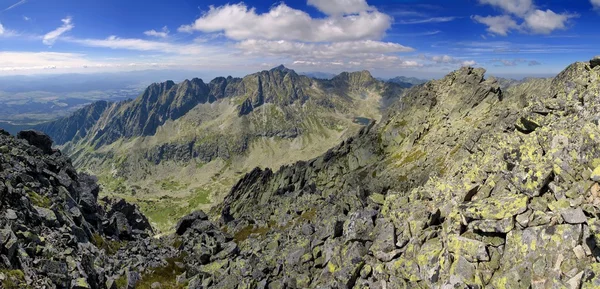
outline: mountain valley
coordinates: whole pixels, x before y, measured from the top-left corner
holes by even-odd
[[[387,106],[400,97],[404,88],[392,83],[379,82],[366,72],[343,73],[329,80],[319,80],[299,75],[283,66],[239,78],[217,78],[208,83],[198,79],[187,80],[177,84],[171,81],[152,84],[137,99],[115,103],[101,101],[88,106],[63,119],[39,125],[34,128],[49,134],[67,155],[72,157],[75,167],[98,176],[105,192],[141,204],[143,210],[162,232],[173,228],[175,220],[196,209],[208,209],[213,205],[221,202],[224,196],[239,178],[256,167],[276,169],[283,165],[316,157],[373,121],[378,121]]]

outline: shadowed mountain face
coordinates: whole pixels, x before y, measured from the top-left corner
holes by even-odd
[[[64,119],[35,127],[47,133],[72,157],[76,166],[99,175],[101,184],[120,195],[138,198],[168,196],[175,197],[182,202],[189,202],[185,198],[203,195],[202,202],[193,207],[207,208],[220,200],[238,177],[257,166],[274,168],[300,160],[313,158],[359,130],[363,126],[374,120],[379,120],[387,105],[400,97],[404,89],[395,84],[378,81],[367,71],[340,74],[331,80],[319,80],[299,75],[292,70],[281,66],[241,78],[219,77],[207,84],[200,79],[187,80],[177,84],[171,81],[152,84],[137,99],[116,103],[95,103]],[[173,218],[165,218],[171,227]],[[155,209],[158,216],[164,209]]]

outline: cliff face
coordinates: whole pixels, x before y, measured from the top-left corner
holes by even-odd
[[[55,144],[60,145],[73,141],[77,141],[86,137],[89,130],[91,130],[111,103],[104,101],[98,101],[77,111],[70,116],[59,120],[34,126],[35,129],[46,132],[47,134],[52,135]]]

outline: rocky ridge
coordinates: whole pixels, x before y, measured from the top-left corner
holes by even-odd
[[[258,169],[245,176],[232,190],[221,207],[221,223],[233,236],[240,248],[239,256],[231,259],[211,275],[218,288],[228,288],[226,284],[248,284],[260,287],[266,283],[269,288],[559,288],[594,288],[600,285],[599,247],[600,169],[600,154],[597,137],[600,132],[597,121],[600,71],[588,63],[574,63],[557,76],[546,89],[523,88],[514,94],[502,91],[495,79],[485,80],[482,69],[463,68],[438,81],[433,81],[411,90],[377,126],[365,128],[361,133],[316,159],[285,167],[276,172]],[[260,273],[247,269],[250,259],[260,266]]]

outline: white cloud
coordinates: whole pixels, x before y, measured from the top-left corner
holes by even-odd
[[[145,31],[144,34],[148,36],[152,36],[162,38],[167,38],[170,32],[167,27],[168,26],[164,26],[160,31],[153,30]]]
[[[312,18],[308,13],[291,8],[282,3],[272,8],[269,12],[262,14],[257,14],[254,8],[249,8],[243,3],[229,4],[218,7],[211,6],[209,11],[196,20],[193,24],[181,26],[178,31],[187,32],[200,31],[209,33],[216,32],[223,32],[229,38],[236,40],[256,39],[277,40],[288,40],[310,42],[326,42],[347,41],[371,39],[381,39],[387,29],[391,27],[392,17],[377,11],[363,12],[355,15],[339,16],[334,16],[321,19]]]
[[[431,56],[425,55],[419,55],[418,58],[425,61],[429,62],[428,66],[439,67],[456,67],[457,65],[466,66],[472,66],[478,64],[473,60],[466,60],[453,57],[449,55],[435,55]]]
[[[3,10],[2,12],[5,12],[15,8],[21,5],[26,3],[28,1],[26,0],[21,0]]]
[[[455,62],[455,59],[452,57],[447,55],[444,55],[440,56],[435,56],[431,57],[431,60],[437,63],[450,63]]]
[[[497,34],[499,35],[506,36],[510,30],[516,29],[520,26],[516,22],[512,17],[508,15],[498,16],[489,16],[485,17],[477,15],[471,17],[476,21],[480,23],[484,24],[488,26],[487,31],[493,34]]]
[[[60,67],[82,67],[85,65],[93,65],[94,63],[85,59],[83,54],[46,52],[27,52],[5,51],[0,51],[0,59],[2,59],[2,63],[0,65],[0,71],[25,70],[36,70]]]
[[[4,34],[5,30],[2,24],[0,22],[0,35],[3,35]]]
[[[498,7],[507,12],[514,14],[518,16],[523,16],[535,8],[534,4],[532,0],[478,0],[482,4],[487,4]]]
[[[32,19],[26,16],[23,16],[23,20],[25,21],[29,21]]]
[[[318,59],[345,58],[377,54],[383,54],[414,51],[414,49],[396,43],[375,41],[369,40],[330,43],[326,44],[320,43],[308,43],[288,41],[282,40],[278,41],[258,40],[246,40],[235,45],[245,53],[251,55],[282,56]]]
[[[566,24],[569,19],[579,16],[575,14],[557,14],[550,10],[543,11],[541,10],[536,10],[525,17],[525,25],[529,28],[531,32],[538,34],[549,34],[555,30],[561,29],[562,30],[566,29]]]
[[[600,0],[590,0],[591,2],[591,3],[595,9],[600,9]]]
[[[209,52],[213,52],[219,48],[215,47],[203,46],[199,44],[176,44],[168,42],[144,40],[143,39],[127,38],[120,38],[116,36],[111,36],[105,39],[87,39],[65,38],[64,40],[72,43],[76,43],[84,46],[93,47],[98,47],[114,49],[119,49],[141,51],[155,51],[165,53],[184,55],[200,55]],[[226,50],[221,47],[220,50]]]
[[[369,6],[365,0],[308,0],[307,4],[316,7],[320,11],[327,15],[341,15],[354,14],[374,9]]]
[[[558,14],[549,9],[545,11],[537,9],[533,0],[478,0],[482,4],[488,4],[502,9],[505,13],[513,14],[519,19],[523,20],[522,24],[517,24],[513,17],[507,14],[500,16],[489,16],[485,17],[477,15],[471,17],[476,21],[488,26],[487,31],[490,33],[505,36],[512,30],[520,30],[518,31],[534,34],[549,34],[556,30],[562,29],[566,29],[569,20],[579,16],[576,14],[564,13]],[[595,1],[600,2],[600,0],[590,0]]]
[[[399,21],[396,23],[401,24],[417,24],[432,23],[436,23],[449,22],[454,20],[458,17],[433,17],[431,18],[420,19],[414,20],[409,20]]]
[[[71,16],[66,18],[62,19],[63,25],[52,31],[43,36],[43,43],[46,45],[53,45],[60,36],[65,33],[73,29],[74,28],[74,24],[72,24],[72,20]]]
[[[319,69],[326,69],[324,70],[333,69],[337,70],[344,69],[348,70],[371,69],[375,68],[378,69],[390,69],[395,70],[405,68],[418,68],[424,65],[414,60],[406,60],[396,56],[376,56],[378,57],[365,58],[358,60],[334,61],[321,61],[297,60],[293,62],[294,67],[315,67]]]

